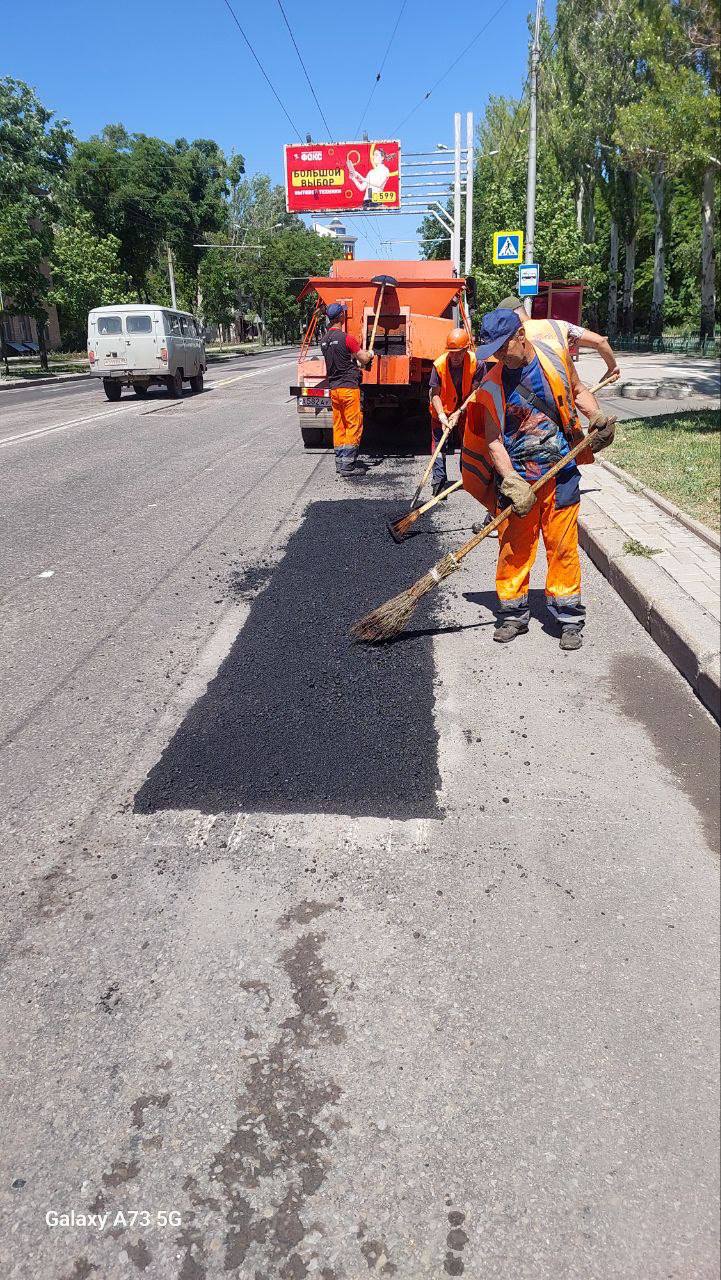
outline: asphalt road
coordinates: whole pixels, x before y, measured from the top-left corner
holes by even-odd
[[[350,621],[411,581],[464,536],[478,512],[465,494],[401,548],[383,528],[411,492],[419,462],[393,457],[361,489],[335,480],[331,455],[302,451],[287,390],[294,364],[278,354],[217,371],[203,396],[107,404],[95,386],[4,393],[0,406],[2,653],[0,699],[0,774],[5,782],[3,955],[2,1278],[216,1280],[359,1279],[370,1272],[410,1280],[462,1275],[478,1280],[704,1280],[717,1274],[718,729],[602,577],[586,563],[587,640],[580,653],[564,654],[543,621],[539,572],[531,634],[504,648],[491,644],[494,545],[488,542],[417,614],[406,637],[382,652],[348,647]]]

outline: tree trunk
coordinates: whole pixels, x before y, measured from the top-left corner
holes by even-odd
[[[610,232],[609,277],[608,300],[607,331],[609,338],[613,341],[617,335],[618,323],[618,280],[619,244],[618,223],[614,216],[611,221]]]
[[[702,190],[702,255],[701,278],[701,314],[700,335],[702,339],[713,336],[715,323],[715,307],[716,303],[715,282],[714,208],[715,181],[717,172],[716,166],[706,167],[703,177]]]
[[[651,338],[660,338],[663,330],[665,291],[665,177],[664,168],[660,164],[652,177],[652,195],[655,217],[655,234],[653,288],[649,329]]]
[[[590,245],[595,245],[595,178],[593,177],[589,180],[587,195],[587,216],[585,240]],[[589,302],[587,309],[588,327],[596,332],[599,328],[599,311],[597,298]]]
[[[576,211],[577,229],[580,235],[583,233],[584,188],[584,183],[583,176],[580,176],[578,180],[576,199]]]
[[[42,318],[38,317],[36,321],[41,369],[48,371],[48,359],[46,339],[46,322],[44,316]]]

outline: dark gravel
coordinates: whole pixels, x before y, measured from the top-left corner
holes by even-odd
[[[358,498],[312,504],[265,590],[254,600],[246,623],[214,681],[192,709],[136,796],[135,812],[148,813],[163,809],[196,808],[204,812],[324,812],[403,819],[437,815],[437,736],[433,720],[432,601],[423,603],[417,631],[380,650],[351,646],[347,633],[350,622],[419,578],[440,554],[433,536],[395,547],[384,528],[389,517],[398,515],[398,501]]]

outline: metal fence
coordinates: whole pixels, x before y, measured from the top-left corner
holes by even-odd
[[[683,334],[679,335],[665,335],[661,338],[652,338],[647,335],[636,335],[631,338],[618,336],[613,343],[614,349],[618,351],[637,352],[650,352],[717,357],[721,354],[721,337],[699,339],[698,334]]]

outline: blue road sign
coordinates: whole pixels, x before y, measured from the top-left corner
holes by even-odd
[[[521,263],[523,259],[523,246],[524,236],[521,230],[494,231],[493,238],[493,265],[516,265]]]
[[[518,293],[520,297],[533,296],[537,295],[539,291],[540,273],[540,268],[539,264],[533,263],[519,264],[518,275]]]

